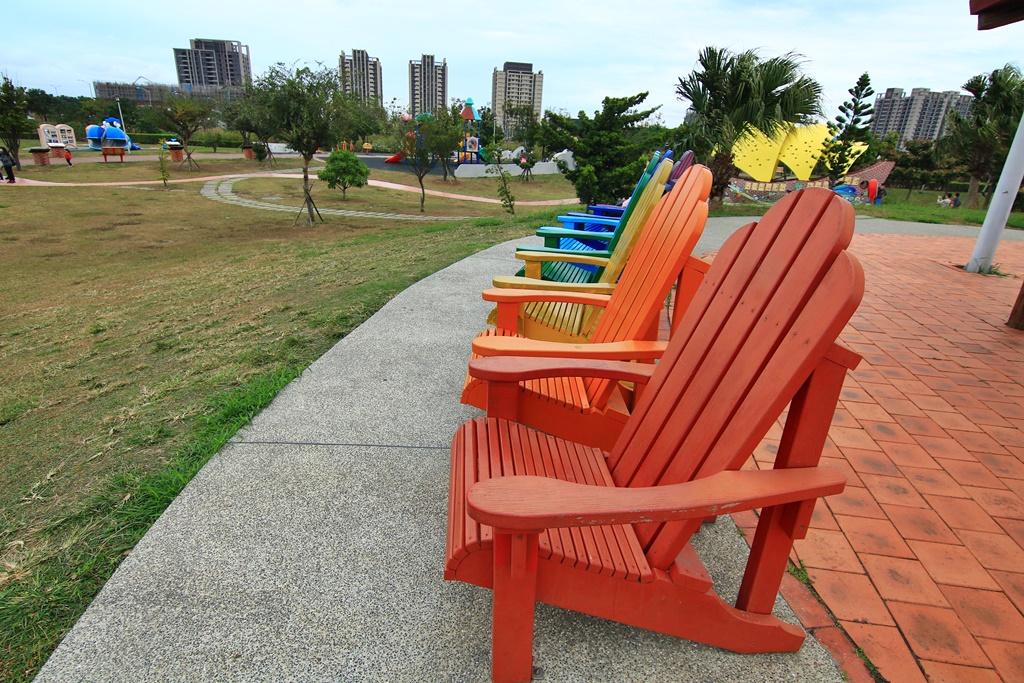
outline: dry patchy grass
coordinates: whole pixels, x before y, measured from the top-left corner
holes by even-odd
[[[198,184],[163,189],[144,187],[19,187],[0,194],[0,635],[0,680],[29,680],[160,508],[150,511],[127,532],[117,516],[139,493],[140,483],[169,469],[181,452],[198,450],[192,444],[219,397],[307,365],[403,288],[440,268],[494,243],[529,234],[537,223],[550,222],[556,211],[511,219],[498,206],[481,204],[491,215],[455,223],[390,222],[329,216],[324,224],[292,227],[293,215],[220,204],[201,197]],[[464,215],[464,204],[429,197],[428,208]]]

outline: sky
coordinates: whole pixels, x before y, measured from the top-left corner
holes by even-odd
[[[276,63],[337,68],[339,52],[362,48],[382,62],[385,101],[408,102],[408,62],[429,53],[448,62],[449,98],[472,98],[478,106],[490,103],[492,72],[506,61],[528,62],[544,74],[543,108],[571,113],[599,111],[602,99],[650,92],[644,106],[659,106],[660,121],[672,127],[681,123],[688,105],[676,98],[675,85],[695,68],[700,49],[711,44],[737,51],[756,49],[764,58],[791,52],[801,55],[804,72],[823,85],[825,115],[831,119],[861,74],[867,71],[878,94],[887,88],[957,90],[972,76],[1020,61],[1024,22],[981,32],[966,0],[863,0],[848,3],[687,0],[555,0],[515,3],[449,1],[302,0],[298,2],[177,0],[172,3],[142,2],[123,4],[93,4],[56,0],[43,4],[6,0],[4,37],[0,42],[0,71],[21,86],[69,96],[92,96],[92,81],[177,83],[172,50],[196,38],[233,40],[249,46],[254,77]]]

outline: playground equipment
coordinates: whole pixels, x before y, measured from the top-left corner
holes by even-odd
[[[90,125],[86,127],[86,135],[89,149],[103,152],[105,162],[109,154],[116,154],[123,160],[124,150],[139,150],[140,148],[132,142],[130,138],[122,129],[121,120],[109,116],[99,125]]]
[[[481,118],[474,106],[473,98],[467,98],[464,106],[460,114],[464,122],[463,139],[461,149],[457,156],[459,163],[490,163],[486,151],[480,147],[480,124]]]
[[[422,146],[422,137],[419,131],[419,123],[431,120],[434,116],[428,112],[423,112],[415,117],[416,124],[414,130],[410,131],[405,134],[405,143],[404,148],[400,150],[395,154],[385,159],[385,163],[404,163],[407,152],[411,150],[414,145]],[[400,117],[404,123],[408,123],[413,120],[412,115],[407,112],[403,112]]]

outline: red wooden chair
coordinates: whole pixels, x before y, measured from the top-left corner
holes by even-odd
[[[471,364],[471,372],[491,383],[490,415],[466,422],[453,437],[445,577],[493,589],[493,680],[528,681],[531,677],[534,607],[538,601],[740,652],[796,651],[804,640],[803,630],[770,614],[794,540],[804,537],[816,498],[843,490],[844,474],[817,466],[847,369],[855,367],[860,357],[835,342],[863,296],[863,274],[857,260],[845,251],[853,235],[854,216],[850,204],[828,190],[813,188],[792,193],[770,209],[760,222],[737,231],[721,249],[660,362],[656,366],[533,358],[484,358]],[[515,422],[517,382],[553,374],[586,374],[649,383],[613,450],[606,452],[539,432]],[[736,605],[722,601],[689,541],[707,516],[760,508],[761,514]],[[789,404],[774,470],[739,469]]]
[[[497,327],[483,331],[473,342],[472,357],[493,356],[560,356],[652,361],[662,354],[666,343],[657,341],[660,311],[674,282],[678,282],[675,310],[684,310],[708,266],[690,255],[706,224],[712,173],[704,166],[693,166],[686,172],[672,192],[662,197],[641,233],[616,285],[608,296],[582,292],[499,289],[485,290],[483,297],[498,304]],[[557,435],[597,447],[611,448],[621,431],[632,405],[632,393],[619,382],[602,378],[562,377],[526,382],[518,389],[520,422]],[[519,336],[523,307],[538,301],[573,303],[583,317],[590,306],[604,309],[590,334],[574,343],[532,339]],[[468,374],[461,401],[483,409],[487,407],[487,383]]]

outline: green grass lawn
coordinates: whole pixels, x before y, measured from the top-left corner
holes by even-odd
[[[899,220],[927,223],[965,225],[983,225],[986,214],[986,208],[969,209],[964,206],[954,209],[939,206],[936,201],[941,192],[914,190],[909,192],[905,189],[889,189],[882,205],[857,205],[857,214]],[[1007,223],[1008,228],[1024,229],[1024,213],[1011,213]]]
[[[17,187],[0,194],[0,595],[0,681],[28,681],[139,538],[211,454],[299,372],[400,291],[425,276],[490,245],[529,234],[538,224],[550,224],[559,209],[522,209],[512,218],[499,205],[472,203],[478,217],[445,224],[327,216],[324,224],[293,226],[294,215],[223,204],[201,197],[198,182],[163,187]],[[153,170],[138,162],[114,169],[92,164],[25,173],[42,177],[69,170],[93,177],[147,175]],[[467,215],[467,203],[428,196],[427,211],[436,215]],[[397,209],[383,190],[364,188],[351,191],[383,210]],[[269,192],[296,194],[300,180],[269,179]]]

